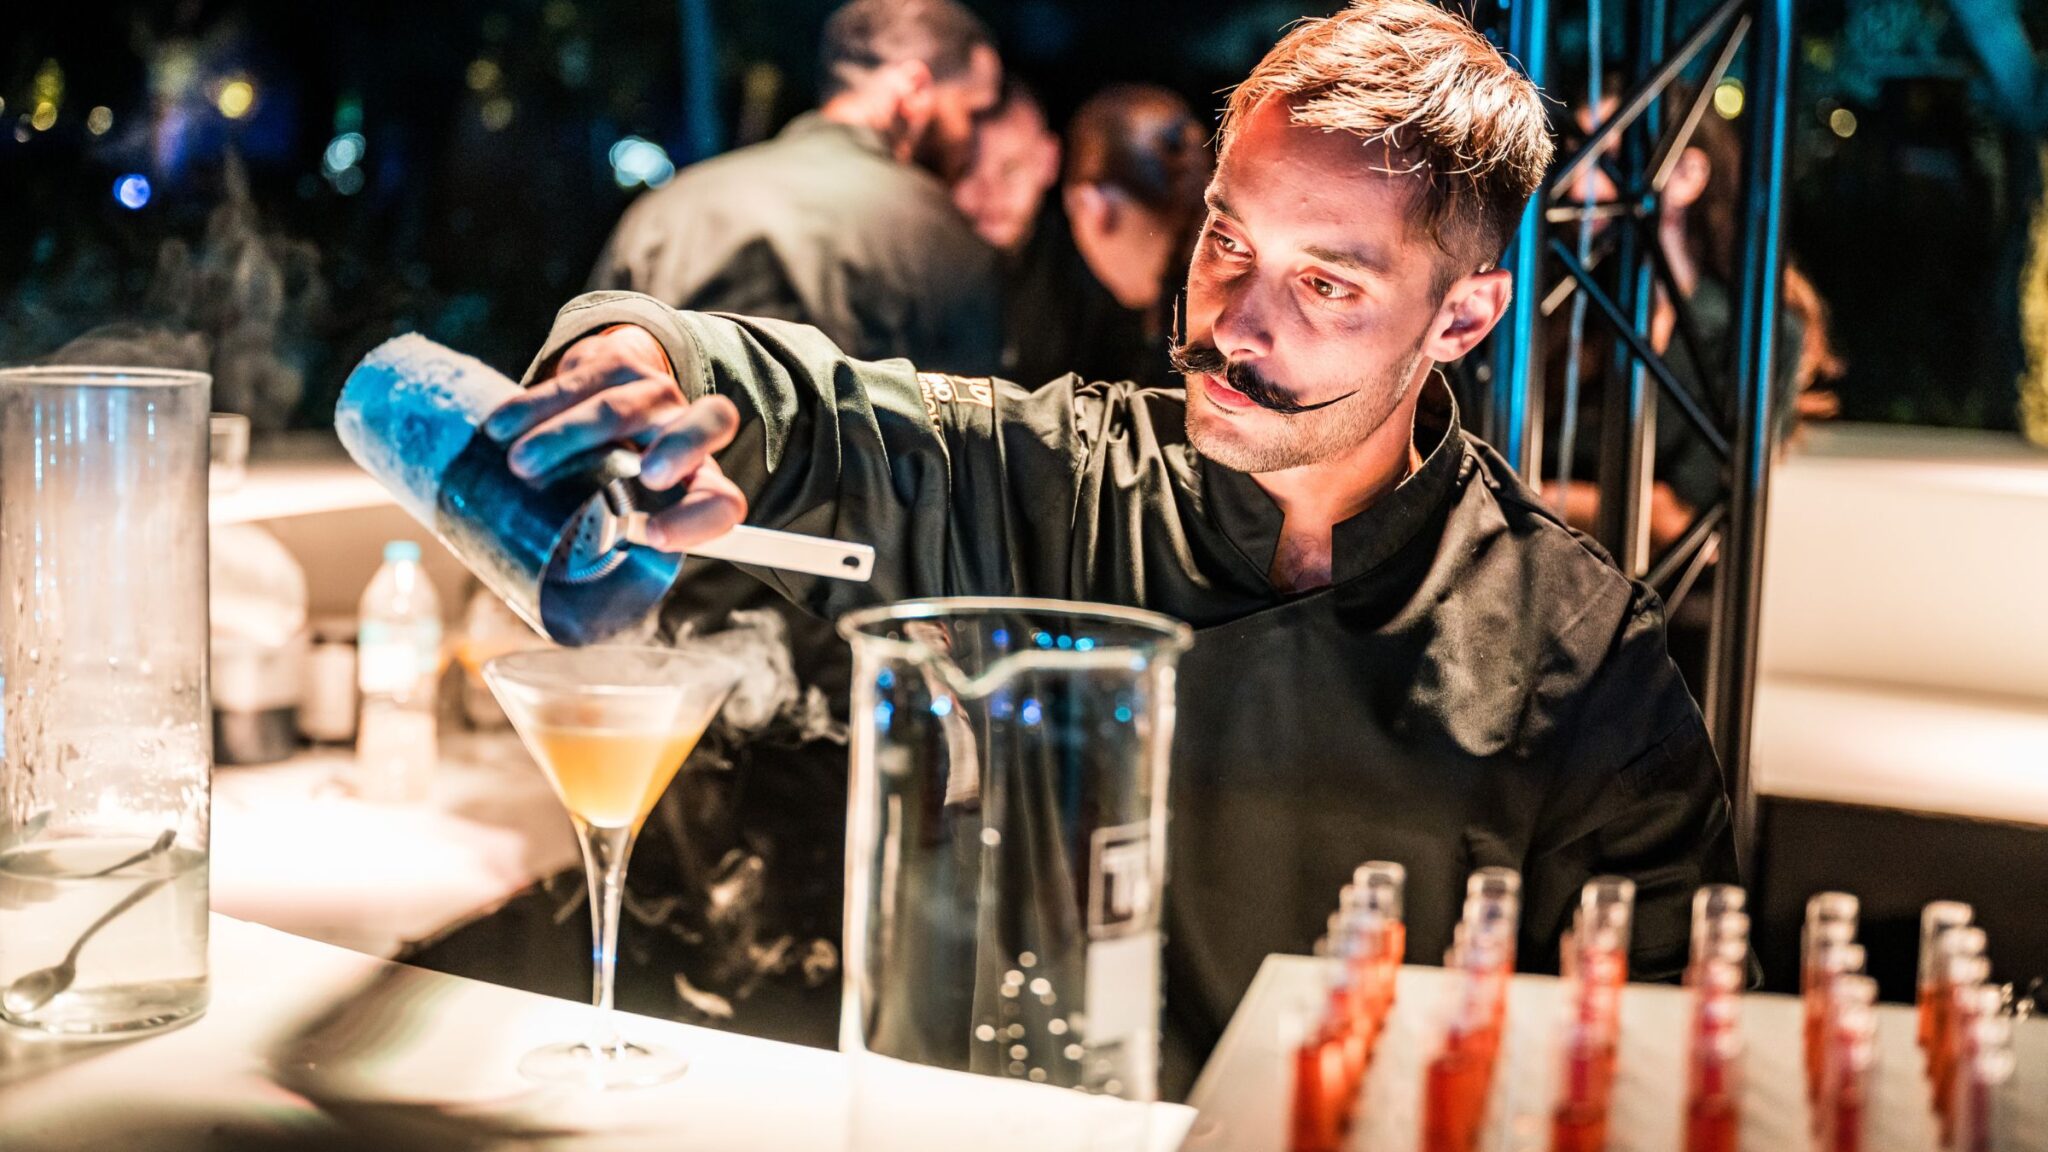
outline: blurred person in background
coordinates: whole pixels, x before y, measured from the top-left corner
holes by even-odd
[[[1658,244],[1689,313],[1697,349],[1681,330],[1677,303],[1660,286],[1653,306],[1650,341],[1677,380],[1724,426],[1732,426],[1735,401],[1735,295],[1742,147],[1734,125],[1712,111],[1702,117],[1674,167],[1659,203]],[[1783,274],[1774,399],[1781,447],[1795,436],[1801,421],[1832,418],[1840,406],[1827,386],[1845,369],[1829,338],[1825,303],[1803,273],[1788,259]],[[1726,467],[1676,404],[1655,386],[1654,478],[1648,496],[1651,555],[1662,555],[1729,488]],[[1579,352],[1581,389],[1575,442],[1568,460],[1551,461],[1543,494],[1575,528],[1591,532],[1598,518],[1603,394],[1616,345],[1606,322],[1589,311]],[[1684,598],[1667,606],[1671,655],[1697,698],[1705,699],[1711,636],[1714,540],[1704,544],[1705,567]],[[1569,303],[1545,324],[1547,411],[1563,414],[1570,325]],[[1571,202],[1612,202],[1619,194],[1605,168],[1590,164],[1573,184]],[[1618,98],[1607,97],[1597,118],[1582,104],[1574,119],[1582,140],[1619,107]],[[1673,108],[1688,107],[1693,93],[1679,85],[1666,101]],[[1555,427],[1545,435],[1563,453],[1562,439]],[[1569,464],[1570,479],[1559,480],[1560,464]],[[1605,220],[1596,222],[1595,236],[1605,232]]]
[[[827,18],[819,50],[820,108],[800,116],[773,139],[694,165],[629,206],[599,260],[590,287],[641,292],[680,308],[738,312],[811,324],[857,355],[873,358],[903,356],[954,372],[987,373],[998,369],[1001,324],[995,257],[950,202],[948,188],[973,164],[978,123],[1000,99],[1002,68],[991,35],[979,19],[954,0],[851,0]]]
[[[1043,108],[1033,90],[1014,74],[1006,77],[1001,103],[984,120],[973,165],[953,190],[954,202],[984,241],[1012,260],[1043,235],[1042,217],[1054,208],[1047,200],[1047,193],[1058,184],[1062,154],[1060,138],[1049,126]]]
[[[1174,378],[1163,358],[1171,332],[1174,292],[1184,282],[1194,244],[1208,211],[1202,198],[1215,166],[1209,143],[1213,128],[1174,93],[1154,86],[1116,85],[1084,102],[1068,126],[1061,198],[1076,245],[1089,270],[1120,305],[1139,316],[1143,345],[1142,358],[1121,376],[1142,383],[1171,383]]]
[[[1091,269],[1124,307],[1156,314],[1184,273],[1194,237],[1207,212],[1202,199],[1214,163],[1207,144],[1211,131],[1179,96],[1163,88],[1118,84],[1084,102],[1069,125],[1062,195],[1076,243]]]
[[[1735,285],[1742,150],[1734,124],[1709,111],[1676,164],[1659,203],[1658,243],[1691,316],[1699,349],[1682,337],[1675,302],[1660,287],[1653,307],[1650,341],[1677,379],[1718,419],[1733,420]],[[1826,305],[1805,275],[1789,260],[1784,268],[1776,376],[1781,442],[1789,441],[1801,420],[1831,418],[1839,409],[1838,399],[1825,387],[1845,371],[1829,337]],[[1722,464],[1682,412],[1658,391],[1655,479],[1650,496],[1651,546],[1658,552],[1671,546],[1726,487]],[[1597,518],[1601,406],[1600,388],[1615,348],[1602,319],[1589,313],[1580,355],[1581,401],[1569,485],[1547,484],[1546,493],[1575,527],[1590,530]],[[1550,362],[1544,381],[1553,394],[1547,410],[1562,413],[1569,326],[1567,304],[1545,326]],[[1569,201],[1612,202],[1619,194],[1605,168],[1590,164],[1574,182]],[[1598,120],[1583,106],[1575,116],[1582,140],[1619,107],[1617,97],[1603,99]],[[1675,87],[1666,104],[1677,109],[1689,105],[1691,92]],[[1561,443],[1553,430],[1546,442]]]
[[[1120,84],[1093,97],[1077,112],[1062,146],[1031,89],[1013,79],[1006,86],[1004,103],[987,125],[975,167],[953,194],[982,237],[1003,251],[1005,340],[1003,375],[1030,387],[1071,371],[1089,379],[1128,379],[1165,386],[1173,381],[1165,350],[1173,283],[1179,283],[1203,212],[1201,196],[1212,166],[1205,129],[1182,99],[1164,88]]]

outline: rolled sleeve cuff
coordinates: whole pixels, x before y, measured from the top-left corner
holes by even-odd
[[[531,386],[572,344],[616,326],[631,325],[647,330],[657,340],[686,396],[693,400],[713,392],[706,359],[680,313],[655,298],[636,293],[607,291],[584,294],[571,300],[558,313],[544,343],[521,379],[521,386]]]

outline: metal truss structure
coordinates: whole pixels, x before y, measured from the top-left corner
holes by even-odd
[[[1582,321],[1594,321],[1616,348],[1600,392],[1599,515],[1595,535],[1629,574],[1653,585],[1673,611],[1712,573],[1711,653],[1703,704],[1734,802],[1737,841],[1746,865],[1754,835],[1754,791],[1748,764],[1766,501],[1779,420],[1792,380],[1779,379],[1783,179],[1786,170],[1793,0],[1723,0],[1688,30],[1670,28],[1672,0],[1609,0],[1621,4],[1627,52],[1605,65],[1626,79],[1616,105],[1555,168],[1524,214],[1505,261],[1518,303],[1493,342],[1479,424],[1483,434],[1532,485],[1555,476],[1544,456],[1546,330],[1578,309],[1568,363],[1577,364]],[[1661,196],[1724,76],[1746,48],[1746,144],[1740,191],[1741,227],[1735,282],[1730,284],[1733,358],[1710,356],[1657,235]],[[1650,513],[1659,417],[1679,417],[1723,466],[1724,490],[1666,550],[1652,554]],[[1540,87],[1552,92],[1551,0],[1506,0],[1500,39]],[[1604,202],[1579,199],[1580,176],[1601,165],[1619,194]],[[1688,352],[1704,386],[1690,385],[1672,371],[1665,353],[1680,345]],[[1659,299],[1676,313],[1666,349],[1658,349],[1651,335]],[[1554,416],[1564,442],[1575,436],[1580,408],[1570,403]],[[1603,221],[1597,244],[1585,244],[1587,217]],[[1690,73],[1691,96],[1680,101],[1673,84]],[[1591,37],[1602,33],[1597,5],[1588,13]]]

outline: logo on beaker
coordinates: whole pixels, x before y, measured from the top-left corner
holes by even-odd
[[[1153,904],[1152,854],[1148,823],[1140,822],[1095,829],[1091,837],[1090,887],[1088,926],[1090,938],[1122,935],[1146,927]]]

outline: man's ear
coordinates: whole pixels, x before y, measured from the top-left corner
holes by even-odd
[[[886,81],[895,112],[894,119],[914,131],[922,131],[932,118],[935,90],[935,81],[928,65],[920,60],[910,59],[890,63],[886,66]]]
[[[1463,356],[1492,330],[1505,313],[1512,299],[1511,273],[1498,268],[1460,277],[1445,294],[1424,341],[1421,353],[1439,364],[1455,361]]]

